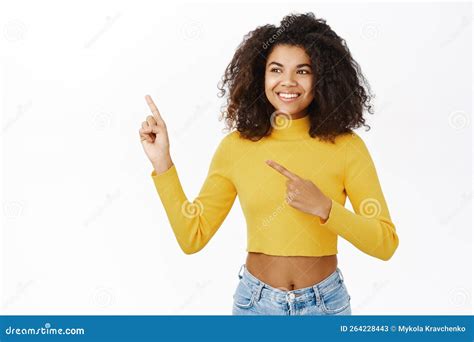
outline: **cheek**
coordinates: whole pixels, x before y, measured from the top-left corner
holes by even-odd
[[[306,92],[305,99],[304,97],[306,103],[308,104],[312,103],[311,102],[314,98],[313,92],[311,89],[307,94]]]
[[[300,83],[304,89],[305,91],[305,100],[309,102],[310,102],[313,100],[314,96],[313,84],[312,80],[307,80],[306,82]]]
[[[313,87],[313,83],[312,79],[308,78],[306,79],[301,81],[300,84],[304,89],[307,94],[313,93],[312,92]]]
[[[277,77],[273,76],[267,76],[266,74],[265,79],[265,90],[269,92],[273,91],[273,90],[276,86],[278,82],[278,81]]]
[[[279,83],[274,79],[270,78],[266,78],[265,81],[265,94],[267,98],[273,106],[276,106],[276,96],[273,91],[273,90],[276,86]]]

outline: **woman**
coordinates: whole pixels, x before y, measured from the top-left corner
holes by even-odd
[[[153,115],[147,117],[139,131],[143,147],[154,168],[151,175],[180,247],[188,254],[195,253],[204,247],[220,227],[238,195],[247,223],[247,260],[238,272],[239,282],[234,295],[233,315],[259,314],[278,315],[320,315],[351,314],[350,297],[337,261],[337,237],[341,236],[363,252],[382,260],[389,260],[397,249],[399,241],[384,198],[373,161],[364,141],[352,130],[365,124],[363,109],[371,110],[370,97],[366,92],[367,83],[343,40],[321,19],[316,19],[312,13],[286,16],[279,27],[268,25],[259,27],[245,36],[225,72],[220,88],[222,96],[228,91],[227,105],[223,115],[229,129],[237,128],[223,138],[213,156],[207,177],[197,198],[189,202],[183,190],[169,152],[169,141],[165,122],[149,95],[145,97]],[[355,212],[350,211],[343,206],[348,195]]]

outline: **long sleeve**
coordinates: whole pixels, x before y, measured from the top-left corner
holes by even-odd
[[[187,254],[195,253],[201,250],[209,241],[219,228],[228,214],[235,200],[237,193],[234,185],[229,178],[230,154],[227,150],[229,141],[228,136],[223,138],[216,150],[210,164],[207,176],[198,195],[193,202],[189,202],[182,188],[175,165],[173,165],[163,173],[157,174],[154,169],[151,174],[155,187],[165,209],[170,224],[181,249]]]
[[[374,163],[364,142],[357,134],[352,133],[346,145],[346,152],[344,185],[346,193],[350,200],[355,213],[351,212],[338,202],[332,199],[332,206],[328,218],[323,224],[320,218],[318,219],[322,226],[339,235],[367,254],[386,261],[391,258],[398,246],[399,241],[395,226],[391,219],[389,212],[381,187]]]

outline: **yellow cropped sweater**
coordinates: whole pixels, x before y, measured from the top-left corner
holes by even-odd
[[[310,120],[306,117],[287,121],[272,130],[271,135],[255,142],[241,137],[237,131],[230,132],[222,139],[213,156],[207,176],[197,197],[190,203],[183,190],[175,165],[158,175],[153,169],[151,176],[179,245],[186,254],[196,253],[206,245],[222,224],[238,195],[247,225],[247,251],[283,256],[320,256],[337,254],[337,240],[340,236],[368,255],[384,260],[390,259],[398,246],[399,240],[387,206],[373,161],[363,140],[354,132],[337,136],[334,144],[309,137]],[[309,179],[327,196],[332,200],[332,207],[325,223],[317,216],[303,212],[286,203],[286,178],[264,162],[269,159],[274,160],[302,178]],[[345,208],[346,195],[350,199],[354,212]]]

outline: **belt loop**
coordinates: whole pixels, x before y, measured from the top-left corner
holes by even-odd
[[[256,291],[255,298],[256,298],[256,302],[258,302],[259,301],[261,297],[262,291],[265,285],[263,282],[260,282]]]
[[[321,297],[320,292],[317,285],[316,284],[312,286],[313,290],[315,294],[316,300],[316,305],[319,306],[321,302]]]
[[[243,267],[244,269],[245,264],[242,264],[239,270],[238,275],[239,279],[242,279],[243,278],[243,274],[241,274],[242,272]]]
[[[344,278],[342,274],[342,272],[337,266],[337,271],[340,277],[342,282],[344,281]]]

